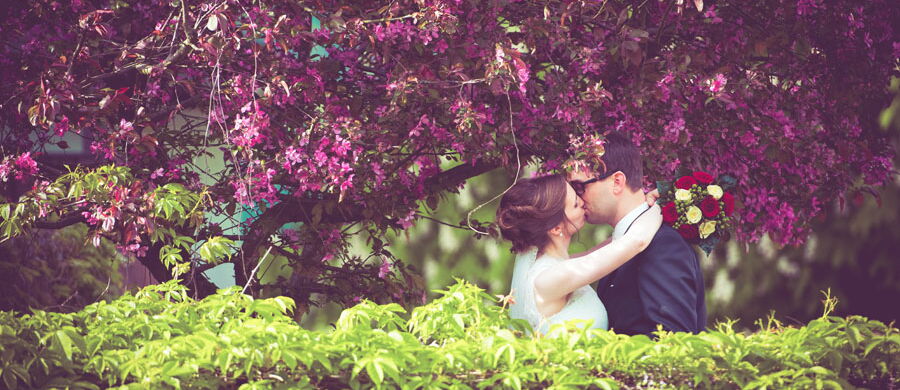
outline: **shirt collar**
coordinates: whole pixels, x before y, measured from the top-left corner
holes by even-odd
[[[623,236],[626,232],[630,226],[638,217],[642,213],[650,207],[645,203],[641,203],[640,205],[631,211],[627,214],[615,225],[612,237],[614,240],[619,238]]]

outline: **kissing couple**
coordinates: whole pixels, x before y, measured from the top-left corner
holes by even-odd
[[[642,189],[643,173],[640,151],[629,140],[620,134],[613,133],[605,136],[604,151],[599,158],[604,171],[581,167],[565,175],[559,174],[519,180],[501,199],[496,218],[502,237],[512,243],[512,251],[517,254],[512,278],[510,314],[512,318],[525,320],[537,331],[546,335],[551,325],[571,320],[588,320],[592,328],[610,329],[620,334],[644,334],[652,338],[659,326],[666,331],[699,333],[706,328],[706,313],[704,284],[697,254],[677,231],[662,223],[660,206],[653,204],[659,193],[645,194]],[[613,225],[612,237],[586,252],[570,256],[567,250],[572,237],[585,223]],[[589,284],[597,282],[596,291]]]

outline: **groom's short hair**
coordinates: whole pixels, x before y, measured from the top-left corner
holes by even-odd
[[[642,189],[643,175],[642,161],[639,149],[627,138],[623,134],[612,132],[605,136],[605,151],[601,159],[605,165],[606,169],[605,173],[599,173],[604,176],[608,176],[617,171],[621,171],[626,176],[628,187],[634,191],[638,191]]]

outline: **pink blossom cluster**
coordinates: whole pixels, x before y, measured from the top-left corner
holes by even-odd
[[[235,199],[241,204],[253,206],[258,202],[265,202],[270,205],[278,203],[278,193],[273,180],[277,172],[274,168],[266,168],[262,162],[255,160],[245,172],[245,176],[234,180],[231,183],[234,190]]]
[[[345,138],[347,132],[355,131],[353,121],[348,118],[336,120],[332,129],[324,132],[327,136],[318,139],[316,143],[311,145],[307,137],[301,138],[297,144],[286,147],[283,157],[282,168],[295,179],[298,184],[296,191],[300,193],[308,191],[319,191],[325,188],[336,190],[339,194],[346,194],[354,188],[355,167],[363,150],[358,146],[354,146],[350,139]]]
[[[520,2],[445,1],[351,3],[325,0],[302,9],[289,2],[188,4],[185,21],[163,0],[106,8],[103,3],[38,1],[9,6],[0,31],[22,43],[0,48],[0,126],[16,133],[5,139],[0,178],[36,175],[36,166],[18,158],[52,136],[74,131],[85,136],[98,162],[130,165],[139,179],[157,186],[173,180],[196,188],[200,180],[187,167],[217,146],[234,159],[230,173],[212,186],[224,202],[248,205],[317,193],[368,212],[363,219],[380,231],[411,226],[421,201],[460,185],[445,178],[450,167],[514,166],[516,146],[526,161],[558,167],[571,135],[615,131],[629,136],[648,157],[647,182],[671,176],[678,165],[738,176],[737,234],[747,242],[769,233],[783,244],[803,241],[810,221],[829,210],[828,203],[892,180],[894,151],[874,122],[872,109],[890,102],[885,87],[895,73],[898,44],[894,24],[900,13],[888,0],[717,2],[702,8],[666,3],[573,2],[564,7],[533,7]],[[177,56],[185,26],[192,28],[189,45]],[[216,27],[204,27],[214,14]],[[321,24],[314,30],[312,12]],[[96,215],[98,231],[105,222]]]
[[[15,180],[20,181],[28,177],[32,177],[38,175],[38,168],[37,163],[31,156],[30,151],[17,156],[6,156],[0,164],[0,182],[7,182],[12,176]]]
[[[241,108],[240,113],[236,115],[234,121],[235,123],[231,133],[231,140],[235,146],[248,148],[257,145],[265,140],[269,123],[269,118],[265,111],[261,110],[258,106],[254,108],[251,102]]]
[[[321,260],[323,262],[333,259],[340,250],[344,244],[341,230],[337,229],[323,229],[316,232],[322,244],[322,248],[325,250],[325,254]]]

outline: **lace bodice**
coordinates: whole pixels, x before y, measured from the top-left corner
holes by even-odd
[[[544,255],[537,257],[537,249],[517,256],[514,267],[511,285],[511,292],[516,302],[510,306],[510,317],[518,319],[523,319],[529,322],[533,328],[543,334],[547,333],[551,325],[575,319],[593,320],[593,328],[608,329],[608,320],[606,310],[596,293],[589,285],[581,286],[573,292],[565,306],[558,313],[546,318],[538,312],[534,294],[534,280],[541,272],[558,264],[564,260]]]

